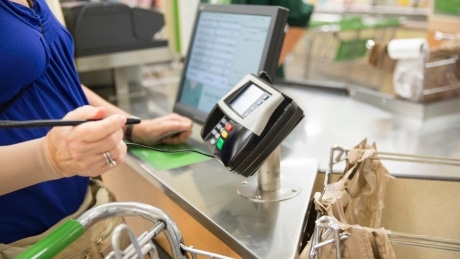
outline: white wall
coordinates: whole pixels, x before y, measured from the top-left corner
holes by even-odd
[[[63,14],[59,0],[46,0],[46,1],[50,8],[53,13],[62,24],[65,25],[64,17]]]
[[[199,0],[179,0],[179,22],[180,30],[181,52],[182,56],[185,56],[187,52],[190,39],[195,19],[195,16],[199,2]]]

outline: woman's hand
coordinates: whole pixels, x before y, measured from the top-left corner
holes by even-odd
[[[188,118],[187,118],[174,113],[154,119],[144,120],[138,125],[133,125],[132,137],[131,138],[133,142],[150,146],[161,143],[175,145],[186,142],[192,132],[193,122]]]
[[[94,119],[99,121],[88,122],[72,127],[55,127],[46,135],[46,148],[48,156],[53,166],[65,177],[70,177],[75,175],[95,177],[101,174],[112,168],[116,165],[123,163],[126,156],[127,148],[123,140],[123,127],[126,121],[126,117],[121,115],[114,115],[106,117],[106,110],[101,107],[84,106],[68,113],[63,119],[71,120],[84,119]],[[116,162],[110,165],[110,159]]]

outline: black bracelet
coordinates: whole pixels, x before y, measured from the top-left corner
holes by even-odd
[[[130,142],[132,142],[132,133],[134,125],[133,124],[129,124],[125,126],[125,132],[124,130],[125,140],[126,140]]]

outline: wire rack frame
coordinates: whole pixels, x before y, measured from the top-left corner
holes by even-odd
[[[336,246],[336,251],[340,251],[340,241],[349,238],[350,235],[339,234],[337,223],[332,217],[318,215],[315,225],[313,237],[313,244],[310,250],[310,258],[314,259],[317,258],[319,248],[323,246],[332,244]],[[410,234],[391,231],[387,231],[387,236],[392,244],[438,249],[449,251],[460,252],[460,241]],[[404,153],[386,152],[379,151],[374,153],[371,159],[385,160],[416,163],[433,164],[453,166],[460,166],[460,159],[450,158],[446,157],[430,156],[417,155]],[[330,175],[333,171],[333,166],[346,160],[350,149],[337,145],[331,148],[330,153],[329,169],[325,174],[324,185],[319,200],[321,200],[330,181]],[[320,242],[319,228],[326,229],[326,233],[334,232],[334,238]],[[336,258],[341,259],[340,253],[336,253]]]

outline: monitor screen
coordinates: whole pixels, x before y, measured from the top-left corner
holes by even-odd
[[[196,122],[202,124],[211,110],[221,98],[245,76],[249,73],[257,74],[261,71],[265,71],[273,79],[278,67],[278,60],[284,38],[284,33],[288,12],[286,8],[271,6],[249,5],[217,5],[201,4],[198,8],[195,23],[180,82],[179,89],[173,111],[191,118]]]

